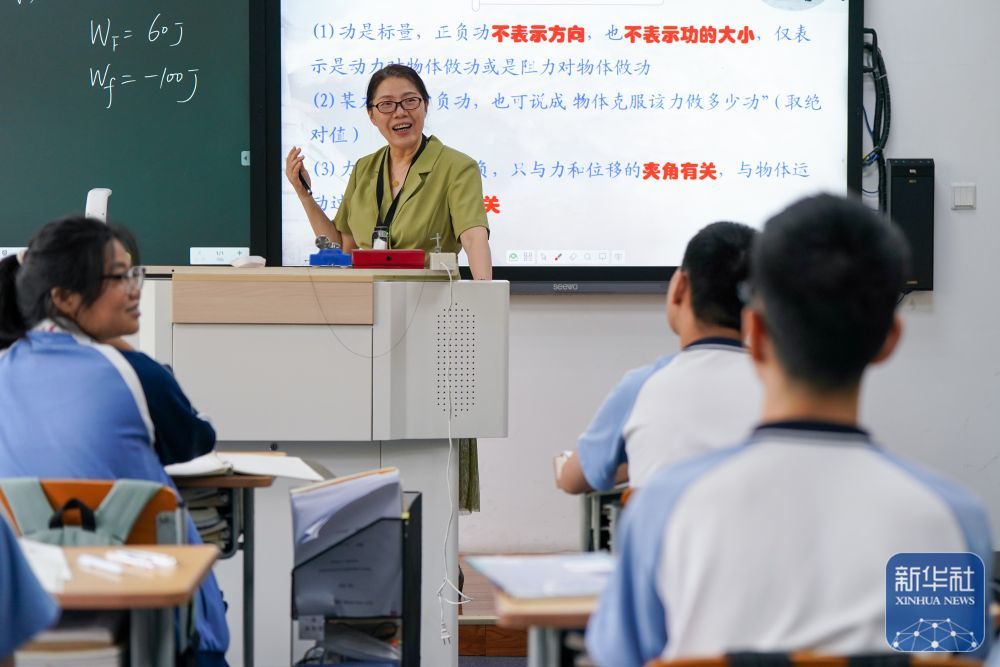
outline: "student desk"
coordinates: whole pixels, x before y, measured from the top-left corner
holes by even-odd
[[[591,614],[597,606],[597,597],[545,599],[521,599],[511,597],[496,589],[495,605],[498,626],[515,629],[528,629],[528,667],[560,667],[563,663],[563,631],[584,629]]]
[[[253,667],[254,605],[254,489],[271,487],[274,480],[273,476],[234,474],[195,477],[174,477],[174,483],[179,489],[188,488],[209,488],[229,491],[231,495],[232,521],[231,532],[234,549],[220,555],[223,559],[231,557],[237,549],[243,551],[243,659],[245,667]]]
[[[130,643],[131,663],[136,666],[149,667],[172,667],[175,663],[174,608],[184,605],[192,598],[198,586],[208,574],[219,553],[218,549],[211,545],[178,545],[174,546],[143,546],[144,550],[165,553],[177,558],[178,566],[174,569],[149,572],[128,568],[121,576],[77,567],[77,555],[88,553],[100,556],[108,551],[111,547],[65,547],[64,552],[73,577],[65,583],[63,590],[54,596],[61,607],[68,610],[130,610]]]

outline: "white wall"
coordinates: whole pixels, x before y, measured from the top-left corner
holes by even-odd
[[[1000,140],[994,124],[1000,117],[1000,99],[996,87],[1000,58],[994,32],[1000,24],[1000,4],[990,0],[868,0],[865,25],[876,29],[887,66],[892,97],[892,125],[887,155],[902,158],[934,158],[936,162],[935,292],[908,297],[901,310],[907,330],[900,350],[887,365],[871,373],[864,395],[863,420],[890,449],[922,461],[967,482],[992,507],[995,533],[1000,526],[1000,425],[1000,313],[997,308],[996,257],[1000,252],[1000,211],[992,195],[1000,176]],[[660,297],[563,296],[511,298],[510,432],[507,439],[480,442],[483,512],[460,521],[460,548],[467,552],[529,552],[578,548],[580,503],[553,488],[551,458],[571,446],[606,393],[627,369],[677,349],[677,339],[666,330]],[[950,187],[952,182],[976,182],[979,187],[978,211],[950,211]]]
[[[510,386],[508,439],[480,439],[479,456],[483,512],[459,519],[460,550],[471,552],[524,552],[579,548],[579,499],[568,496],[554,486],[552,460],[557,453],[571,448],[612,386],[619,381],[626,370],[678,349],[678,339],[667,329],[662,296],[512,296],[510,318]]]

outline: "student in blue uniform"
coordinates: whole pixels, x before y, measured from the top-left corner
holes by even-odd
[[[671,280],[666,303],[668,326],[680,337],[681,352],[660,358],[651,365],[629,371],[607,397],[583,435],[578,439],[576,452],[567,459],[557,476],[557,485],[569,494],[608,490],[625,477],[619,471],[626,463],[629,486],[640,487],[660,468],[728,445],[748,435],[760,412],[761,388],[742,343],[740,315],[742,308],[736,287],[748,277],[749,253],[756,232],[747,226],[730,222],[717,222],[704,227],[689,241],[681,265]]]
[[[39,632],[53,625],[59,617],[59,610],[54,600],[43,590],[22,554],[12,530],[4,518],[0,515],[0,666],[13,665],[12,661],[8,662],[17,648]]]
[[[168,370],[149,357],[126,348],[119,338],[138,331],[139,299],[144,274],[141,266],[135,266],[120,233],[98,221],[72,217],[45,225],[31,240],[23,257],[7,257],[0,266],[0,477],[104,479],[131,478],[173,484],[162,466],[185,461],[211,451],[215,441],[214,429],[193,408]],[[201,586],[196,603],[196,628],[200,637],[198,660],[200,665],[224,665],[229,639],[222,597],[213,575]],[[193,522],[189,522],[189,542],[201,543]]]
[[[661,471],[626,509],[618,539],[620,559],[587,630],[587,649],[599,665],[638,667],[650,659],[722,655],[734,651],[808,651],[824,654],[891,653],[885,638],[885,576],[888,559],[898,552],[972,552],[980,555],[990,573],[993,553],[988,520],[980,503],[955,484],[889,453],[858,425],[858,407],[862,376],[868,366],[888,358],[899,340],[901,324],[894,313],[907,257],[905,242],[896,228],[861,203],[828,195],[802,200],[770,219],[757,243],[751,260],[753,295],[744,317],[744,332],[765,393],[762,422],[746,443]]]

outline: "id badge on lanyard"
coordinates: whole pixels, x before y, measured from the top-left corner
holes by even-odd
[[[371,245],[372,249],[381,250],[390,249],[390,241],[389,228],[395,216],[397,206],[408,176],[409,166],[406,175],[403,180],[403,184],[399,191],[393,199],[384,220],[379,216],[376,226],[373,231]],[[380,163],[376,188],[376,210],[380,211],[382,201],[384,193],[384,181],[385,161],[388,154],[388,148]],[[427,136],[422,136],[421,144],[418,150],[414,155],[410,163],[410,168],[418,160],[428,141]]]

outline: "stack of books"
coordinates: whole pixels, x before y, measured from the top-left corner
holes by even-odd
[[[16,652],[15,659],[17,667],[58,667],[63,665],[77,667],[120,667],[123,663],[124,650],[122,643],[122,632],[125,625],[126,613],[117,611],[99,612],[72,612],[66,611],[56,627],[36,635],[31,642]]]

